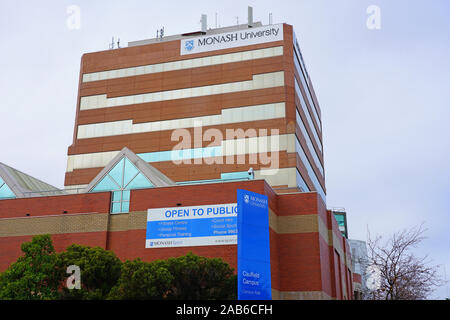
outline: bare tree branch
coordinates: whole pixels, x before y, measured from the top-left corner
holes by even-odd
[[[425,299],[438,287],[444,284],[444,280],[440,276],[438,272],[438,266],[431,265],[431,261],[428,261],[428,256],[422,257],[416,257],[411,251],[415,248],[425,239],[424,234],[426,231],[423,224],[408,230],[406,229],[395,233],[384,242],[381,236],[377,236],[373,239],[368,229],[368,239],[367,243],[368,251],[368,259],[367,266],[363,266],[365,270],[369,266],[378,270],[377,288],[372,288],[363,294],[366,299],[385,300],[420,300]]]

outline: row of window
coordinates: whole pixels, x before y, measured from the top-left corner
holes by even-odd
[[[253,75],[252,80],[241,81],[196,87],[170,90],[140,94],[108,98],[106,94],[87,96],[81,97],[80,102],[80,110],[86,110],[136,104],[163,101],[212,95],[261,89],[284,86],[284,71]]]
[[[91,73],[83,74],[83,82],[97,81],[102,80],[126,77],[163,72],[208,66],[244,61],[246,61],[283,55],[283,47],[281,46],[268,48],[259,49],[219,55],[169,62],[126,68]]]
[[[275,135],[248,137],[236,139],[222,140],[221,145],[217,146],[188,149],[182,149],[144,153],[136,154],[146,162],[178,161],[192,159],[219,157],[251,154],[258,155],[262,153],[283,151],[294,152],[293,135],[286,135]]]
[[[313,145],[311,140],[302,120],[301,119],[298,111],[296,109],[296,119],[302,133],[306,141],[309,151],[313,158],[315,164],[318,169],[323,177],[324,177],[324,171],[323,166],[318,157],[316,150]]]
[[[293,37],[294,41],[294,64],[297,70],[301,82],[314,117],[320,131],[322,130],[322,126],[315,103],[314,103],[307,79],[309,78],[298,43],[297,38],[294,31]],[[322,154],[323,154],[323,147],[319,135],[320,134],[313,122],[308,108],[300,88],[296,77],[294,77],[295,83],[295,89],[296,93],[299,98],[302,109],[312,133],[314,139]],[[313,184],[316,190],[322,198],[325,203],[326,201],[326,196],[321,184],[318,180],[316,175],[297,137],[296,138],[296,150],[305,166]],[[306,129],[305,125],[300,116],[299,112],[296,109],[296,120],[306,141],[308,149],[309,149],[317,168],[324,177],[324,171],[323,166],[318,157],[318,155],[312,143],[311,138]],[[297,176],[298,186],[306,191],[310,191],[297,169]]]
[[[293,33],[293,38],[294,42],[293,45],[295,53],[296,53],[298,58],[299,58],[302,68],[302,69],[307,77],[307,79],[309,79],[309,75],[305,64],[304,61],[300,48],[295,31]]]
[[[297,168],[296,172],[296,176],[297,186],[298,187],[304,192],[309,192],[310,190],[305,181],[298,170]]]
[[[217,156],[226,156],[250,154],[259,154],[269,152],[285,151],[290,152],[295,152],[294,134],[284,134],[280,135],[272,134],[268,136],[259,136],[242,138],[236,139],[222,140],[220,146],[209,147],[201,148],[172,150],[143,153],[137,155],[147,162],[151,162],[174,161],[187,159],[206,158]],[[120,151],[108,151],[104,152],[100,152],[72,155],[68,155],[67,172],[71,172],[77,169],[93,168],[106,166]],[[259,134],[256,130],[252,133]],[[193,144],[195,141],[191,141]]]
[[[190,159],[194,159],[215,157],[222,156],[222,146],[215,146],[209,147],[188,149],[172,150],[166,151],[143,153],[137,155],[147,162],[177,161]]]
[[[275,103],[232,108],[222,109],[220,114],[203,116],[190,118],[183,118],[168,120],[139,123],[133,123],[133,120],[126,120],[79,125],[78,128],[77,138],[81,139],[108,136],[130,134],[170,130],[185,128],[191,128],[200,124],[204,126],[221,125],[225,124],[281,118],[285,118],[285,102],[280,103]]]
[[[246,171],[241,171],[243,172],[237,172],[221,173],[221,177],[218,179],[198,180],[193,181],[189,181],[177,182],[178,185],[192,184],[199,183],[207,183],[223,181],[244,180],[251,180],[253,179],[253,175],[248,175],[250,174]]]
[[[300,104],[304,114],[305,114],[309,126],[313,135],[315,141],[321,152],[323,153],[323,148],[322,144],[312,120],[302,94],[301,94],[299,86],[297,81],[295,78],[295,90],[300,100]]]
[[[301,58],[301,54],[299,50],[298,45],[296,42],[297,45],[294,45],[294,64],[298,72],[299,76],[310,106],[313,112],[313,116],[314,116],[318,126],[319,126],[319,130],[322,130],[322,126],[321,123],[316,106],[312,98],[312,95],[310,90],[306,78],[306,70],[305,72],[306,68],[302,68],[298,60],[302,61],[303,66],[304,66],[303,61],[303,59],[299,59],[299,55]]]
[[[324,191],[306,155],[303,149],[303,148],[299,142],[297,136],[296,139],[296,151],[300,157],[301,160],[305,166],[308,174],[316,190],[322,198],[325,203],[326,203],[326,196]]]

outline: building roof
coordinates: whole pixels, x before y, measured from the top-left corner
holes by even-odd
[[[4,181],[9,188],[15,195],[18,198],[30,197],[32,193],[33,194],[48,195],[63,194],[63,192],[57,188],[51,185],[31,176],[20,171],[5,164],[0,162],[0,179]]]
[[[168,36],[164,36],[163,38],[154,38],[142,40],[128,42],[128,47],[132,47],[137,46],[157,43],[177,40],[200,36],[201,35],[211,35],[241,30],[250,28],[255,27],[260,27],[264,25],[260,22],[254,22],[250,27],[247,23],[238,25],[209,29],[206,32],[198,31],[191,32],[180,34]]]
[[[62,190],[0,162],[0,188],[2,192],[0,195],[0,199],[23,198],[41,196],[46,196],[63,195],[68,194],[66,190]],[[82,192],[85,193],[90,192],[97,184],[121,159],[125,157],[139,170],[141,174],[147,178],[154,187],[174,186],[176,183],[152,166],[140,158],[128,148],[124,147],[102,170],[90,183]]]

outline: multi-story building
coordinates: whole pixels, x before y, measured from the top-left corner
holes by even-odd
[[[236,243],[206,244],[184,247],[171,245],[156,248],[146,246],[147,215],[150,209],[236,203],[236,189],[244,189],[265,195],[268,199],[272,296],[278,299],[352,299],[351,247],[341,234],[333,213],[326,209],[326,197],[322,137],[321,112],[292,27],[288,24],[266,25],[256,23],[133,42],[124,48],[84,54],[81,63],[73,143],[69,148],[64,190],[60,190],[9,167],[0,167],[0,272],[20,255],[20,244],[37,234],[51,233],[57,250],[62,250],[72,243],[99,246],[115,252],[122,260],[140,257],[146,261],[177,256],[191,251],[202,256],[224,258],[233,268],[237,266]]]
[[[354,294],[355,300],[368,299],[369,288],[367,287],[367,283],[369,279],[370,275],[369,259],[367,249],[367,245],[365,241],[348,239],[348,242],[350,246],[352,259],[353,284]]]
[[[264,178],[275,189],[293,188],[303,191],[317,191],[325,202],[325,182],[320,108],[291,25],[283,24],[263,26],[255,23],[252,28],[243,25],[163,38],[132,42],[125,48],[85,54],[82,58],[73,144],[68,148],[68,162],[65,183],[65,188],[85,188],[110,160],[114,158],[125,146],[175,182],[185,182],[207,180],[223,180],[248,177],[248,169],[253,168],[255,179]],[[189,133],[192,139],[186,139],[184,135]]]

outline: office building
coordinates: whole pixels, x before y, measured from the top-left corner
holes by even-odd
[[[220,257],[237,269],[236,242],[210,244],[200,240],[191,246],[177,246],[177,241],[159,242],[157,247],[148,242],[148,212],[156,208],[185,208],[195,206],[210,206],[235,203],[237,189],[244,189],[268,196],[272,295],[273,299],[353,299],[353,281],[350,246],[342,235],[332,211],[327,210],[322,135],[321,111],[292,26],[287,24],[265,25],[253,23],[132,42],[127,47],[83,54],[81,62],[73,142],[69,147],[64,189],[60,190],[6,165],[0,167],[0,272],[21,255],[20,244],[38,234],[51,233],[57,250],[63,250],[72,243],[98,246],[115,252],[121,260],[139,258],[148,261],[182,255],[189,252],[208,257]]]

